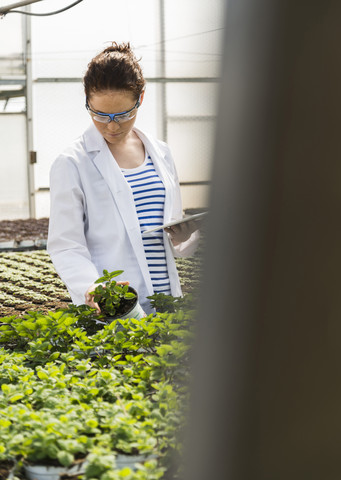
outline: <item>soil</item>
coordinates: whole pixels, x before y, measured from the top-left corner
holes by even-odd
[[[21,316],[30,311],[38,311],[42,313],[42,314],[46,314],[50,311],[54,311],[54,310],[67,308],[70,302],[66,302],[55,300],[57,301],[52,301],[47,304],[43,305],[38,305],[34,303],[28,303],[19,305],[21,306],[16,305],[12,307],[3,306],[0,302],[0,318],[16,315],[14,316]]]
[[[25,240],[32,240],[44,238],[45,239],[47,238],[49,218],[41,218],[39,219],[28,219],[8,220],[4,220],[0,221],[0,242],[2,242],[14,240],[18,242]]]
[[[13,466],[13,462],[5,461],[1,461],[0,464],[0,480],[4,480],[8,478],[9,473]]]

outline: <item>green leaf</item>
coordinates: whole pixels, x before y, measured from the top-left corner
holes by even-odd
[[[1,390],[6,394],[7,392],[7,395],[10,391],[10,386],[6,384],[2,384],[1,386]]]
[[[124,478],[130,476],[132,474],[132,470],[128,467],[126,467],[120,470],[120,477]]]
[[[59,359],[60,353],[61,352],[56,352],[52,354],[51,354],[49,358],[49,360],[53,361],[57,359],[58,357]]]
[[[68,452],[64,451],[59,451],[57,455],[58,460],[62,465],[67,467],[71,465],[73,463],[74,459],[73,455]]]
[[[36,330],[38,329],[38,325],[36,323],[28,321],[24,321],[22,324],[22,326],[26,327],[26,329],[35,331]]]
[[[135,363],[139,361],[140,359],[144,357],[144,354],[140,354],[135,356],[132,358],[133,363],[134,362]]]
[[[0,419],[0,427],[6,428],[7,427],[11,425],[12,424],[10,420],[2,419]]]
[[[159,347],[158,346],[156,350],[159,356],[162,357],[166,355],[172,351],[173,349],[173,347],[169,345],[163,345]]]
[[[37,376],[42,380],[48,380],[49,378],[49,377],[45,372],[41,371],[37,371]]]
[[[124,297],[125,299],[129,299],[137,297],[136,296],[133,292],[129,292],[125,294]]]
[[[20,400],[25,397],[25,395],[20,393],[16,393],[18,394],[15,394],[9,397],[10,402],[13,403],[19,400]]]
[[[114,271],[109,274],[110,276],[110,278],[112,278],[121,274],[125,271],[121,270],[117,270],[115,271]]]
[[[96,396],[99,394],[99,389],[95,387],[91,388],[88,391],[91,395]]]
[[[86,425],[91,428],[96,428],[98,426],[98,422],[94,419],[90,419],[86,421]]]

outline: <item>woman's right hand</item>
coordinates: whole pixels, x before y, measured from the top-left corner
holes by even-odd
[[[98,314],[100,314],[101,310],[98,304],[99,303],[94,302],[94,295],[91,294],[95,289],[98,285],[99,284],[92,284],[87,290],[85,294],[85,304],[91,307],[91,308],[95,308]],[[129,281],[118,281],[117,284],[122,285],[129,285]],[[103,285],[103,288],[105,288],[105,285]]]

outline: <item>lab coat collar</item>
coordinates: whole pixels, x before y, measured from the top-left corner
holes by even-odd
[[[104,138],[96,128],[94,124],[90,124],[83,135],[85,147],[88,152],[98,152],[96,156],[92,156],[93,161],[107,183],[113,194],[126,189],[126,183],[119,166],[115,161]],[[143,132],[134,126],[134,131],[140,138],[144,144],[147,151],[153,160],[156,169],[161,178],[167,191],[170,179],[168,171],[165,164],[165,152],[159,146],[157,141],[150,135]]]
[[[88,127],[83,134],[83,137],[86,149],[89,153],[102,150],[106,143],[104,138],[96,128],[94,124],[92,122]]]

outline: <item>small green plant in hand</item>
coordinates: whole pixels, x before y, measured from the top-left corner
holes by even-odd
[[[104,269],[103,272],[103,276],[96,280],[95,283],[99,284],[91,294],[94,295],[94,300],[99,306],[103,315],[114,316],[119,313],[125,313],[121,310],[125,305],[129,306],[136,297],[136,294],[129,290],[129,285],[122,285],[116,282],[113,278],[123,273],[123,270],[118,270],[111,272]]]

